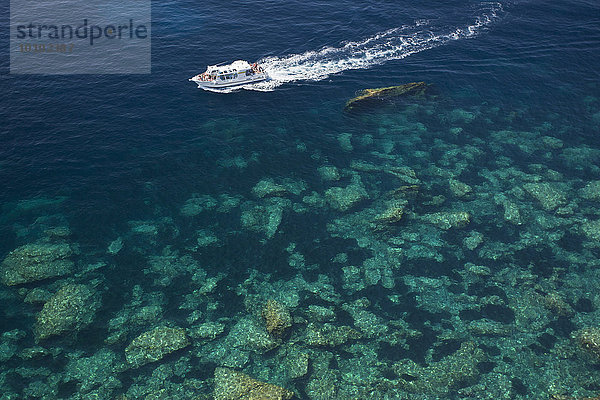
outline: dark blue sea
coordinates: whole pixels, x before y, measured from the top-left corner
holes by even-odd
[[[208,2],[171,0],[152,2],[151,74],[10,74],[8,56],[0,59],[0,399],[591,399],[600,396],[600,5],[594,0],[434,1],[257,1]],[[203,91],[187,80],[213,64],[238,60],[258,61],[272,78],[264,84],[221,92]],[[371,89],[405,85],[422,81],[419,91],[376,96],[355,108],[345,103]],[[9,54],[8,29],[2,29],[2,52]],[[9,4],[0,5],[4,23],[8,24]]]

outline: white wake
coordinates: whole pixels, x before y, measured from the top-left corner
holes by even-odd
[[[266,57],[258,62],[268,73],[271,80],[241,87],[248,90],[271,91],[282,84],[300,81],[316,81],[324,79],[333,74],[355,69],[363,69],[378,65],[390,60],[402,59],[416,53],[443,45],[448,42],[476,36],[486,29],[491,24],[498,19],[503,10],[502,5],[496,2],[483,3],[470,23],[463,26],[446,28],[438,27],[426,20],[418,20],[414,24],[390,29],[363,40],[354,42],[347,42],[337,47],[325,47],[316,51],[310,51],[300,54],[292,54],[281,57]]]

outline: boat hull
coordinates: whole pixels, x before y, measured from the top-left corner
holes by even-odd
[[[202,80],[196,77],[189,79],[191,81],[195,82],[198,86],[198,88],[207,89],[213,89],[228,88],[250,84],[251,84],[267,80],[268,78],[267,73],[259,73],[252,76],[244,77],[241,79],[236,79],[228,81],[224,81],[220,82],[216,80],[208,81]]]

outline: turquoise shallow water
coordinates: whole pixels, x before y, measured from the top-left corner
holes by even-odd
[[[428,2],[416,5],[381,1],[364,5],[348,2],[261,2],[212,5],[171,1],[153,5],[152,74],[135,76],[70,76],[50,77],[9,75],[5,60],[1,78],[3,124],[0,133],[0,233],[1,285],[0,398],[86,399],[231,398],[252,386],[249,378],[279,386],[256,389],[302,399],[582,398],[600,395],[600,322],[597,272],[600,235],[600,160],[599,9],[595,2]],[[212,63],[234,58],[261,60],[274,79],[267,86],[225,94],[200,91],[187,79]],[[426,95],[380,101],[358,112],[344,112],[344,104],[360,90],[421,81],[430,85]]]

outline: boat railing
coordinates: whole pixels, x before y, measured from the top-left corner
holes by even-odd
[[[265,69],[257,63],[245,63],[242,68],[239,64],[235,68],[228,66],[217,68],[213,65],[209,66],[206,71],[195,76],[188,80],[196,81],[200,86],[202,82],[210,82],[210,86],[230,85],[242,82],[255,81],[267,78]],[[216,65],[221,65],[225,63],[221,63]]]
[[[213,81],[215,78],[212,76],[205,73],[201,73],[203,74],[199,74],[194,77],[195,78],[198,80],[203,81]]]

